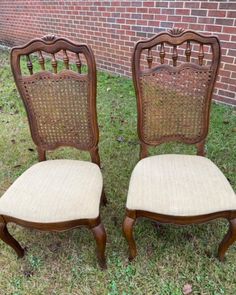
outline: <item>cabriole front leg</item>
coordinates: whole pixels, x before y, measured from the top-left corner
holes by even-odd
[[[236,217],[235,219],[229,220],[229,228],[227,233],[223,239],[219,246],[218,253],[218,257],[220,261],[223,261],[224,259],[225,254],[228,249],[236,240]]]
[[[13,248],[17,254],[19,258],[23,257],[24,255],[24,250],[16,240],[12,237],[8,231],[7,226],[7,225],[4,220],[3,217],[0,216],[0,239]]]
[[[123,225],[123,232],[126,239],[128,243],[129,247],[129,260],[131,261],[136,257],[137,253],[137,251],[135,241],[133,235],[133,228],[135,221],[135,219],[131,218],[128,216],[126,216]]]
[[[106,232],[104,227],[102,223],[99,224],[91,229],[95,238],[97,246],[97,256],[99,264],[102,269],[106,269],[107,268],[106,261],[105,253],[106,243]]]

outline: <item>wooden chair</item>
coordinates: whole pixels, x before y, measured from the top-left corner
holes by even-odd
[[[124,233],[129,245],[129,257],[131,261],[137,254],[136,246],[133,234],[133,227],[137,218],[144,217],[163,223],[170,223],[182,225],[201,223],[217,218],[226,218],[229,222],[229,230],[219,247],[218,254],[219,259],[223,260],[226,250],[236,239],[236,197],[234,192],[226,178],[213,162],[204,157],[204,143],[208,132],[210,104],[220,62],[220,44],[218,38],[214,36],[204,36],[191,31],[184,31],[180,29],[173,29],[168,32],[163,32],[148,40],[138,42],[134,49],[132,60],[132,70],[137,99],[138,117],[138,133],[140,141],[140,160],[134,169],[131,176],[126,206],[126,214],[123,226]],[[172,154],[152,156],[148,157],[148,147],[155,146],[168,141],[174,141],[196,145],[198,155],[188,155]],[[153,61],[155,57],[153,51],[158,44],[158,65],[153,68]],[[143,60],[142,56],[146,50],[148,67],[141,68]],[[177,66],[179,45],[182,49],[182,64]],[[209,49],[205,54],[208,58],[212,57],[212,60],[204,63],[204,50],[208,45]],[[165,56],[169,56],[171,60],[170,64],[165,63]],[[166,47],[172,47],[171,51],[167,52]],[[192,58],[192,54],[196,54],[197,58]]]
[[[10,187],[0,199],[0,238],[14,249],[20,258],[24,255],[24,250],[20,245],[9,233],[7,229],[7,223],[13,222],[22,226],[45,231],[63,231],[81,226],[90,228],[97,242],[97,258],[102,269],[106,267],[105,253],[106,239],[106,233],[99,214],[100,200],[106,205],[106,199],[103,189],[103,182],[100,167],[100,160],[98,150],[98,141],[99,137],[96,110],[96,66],[94,56],[90,47],[84,44],[76,44],[66,39],[52,36],[46,36],[41,39],[35,39],[24,46],[13,48],[11,52],[11,66],[15,81],[27,112],[32,138],[37,147],[40,162],[34,165],[24,172]],[[69,146],[90,152],[92,163],[88,161],[70,160],[63,159],[46,161],[46,151],[53,150],[62,146]],[[41,70],[33,74],[32,54],[37,55]],[[23,75],[21,57],[26,57],[29,74]],[[65,63],[63,71],[58,71],[58,62],[56,58],[58,53]],[[53,71],[46,71],[45,54],[51,58],[51,64]],[[81,73],[81,55],[87,63],[87,73]],[[77,67],[76,72],[70,68],[70,56],[74,60]]]

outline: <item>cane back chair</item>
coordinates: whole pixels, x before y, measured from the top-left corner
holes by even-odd
[[[136,92],[138,113],[138,133],[140,141],[140,160],[134,169],[131,176],[126,206],[126,214],[123,226],[123,231],[129,245],[129,257],[131,261],[137,254],[136,246],[133,234],[133,227],[137,218],[144,217],[163,223],[170,223],[182,225],[206,222],[216,218],[226,218],[229,222],[229,231],[219,246],[218,255],[219,259],[223,260],[226,250],[236,239],[236,197],[234,192],[226,178],[213,162],[204,157],[204,143],[208,132],[210,104],[220,62],[220,44],[218,38],[214,36],[204,36],[194,32],[175,28],[167,32],[163,32],[148,40],[138,42],[133,50],[132,65],[133,80]],[[189,155],[171,154],[152,156],[148,157],[148,147],[155,146],[168,141],[174,141],[196,145],[198,155]],[[158,48],[158,65],[154,67],[153,63],[154,55],[152,49]],[[147,67],[141,67],[143,59],[142,55],[145,50],[147,54]],[[182,49],[182,63],[177,66],[179,45]],[[205,51],[205,56],[213,59],[205,63],[204,58],[205,47],[208,47],[211,53]],[[171,61],[166,64],[164,56],[169,56]],[[168,53],[166,47],[173,48]],[[196,57],[192,58],[194,52]]]
[[[100,202],[106,203],[106,198],[104,193],[102,175],[100,169],[100,160],[98,150],[98,142],[99,138],[96,109],[96,66],[94,56],[90,47],[85,44],[76,44],[64,38],[57,38],[51,35],[38,39],[34,39],[24,46],[13,48],[11,52],[11,66],[16,84],[26,109],[32,138],[38,150],[39,162],[28,169],[13,183],[0,199],[0,238],[14,249],[20,258],[24,255],[24,250],[20,245],[9,233],[7,229],[7,223],[12,222],[27,227],[45,231],[62,231],[86,225],[93,233],[97,244],[97,255],[99,263],[102,268],[106,267],[105,255],[106,233],[99,214]],[[87,161],[59,159],[46,161],[46,152],[62,146],[67,146],[90,152],[92,163]],[[40,70],[34,73],[32,55],[38,56]],[[22,70],[22,60],[26,59],[29,72],[25,75]],[[81,60],[85,60],[87,65],[87,73],[81,73]],[[64,69],[59,71],[57,56],[61,57]],[[51,65],[52,71],[47,70],[48,65],[45,61],[45,55],[47,59],[51,57]],[[70,59],[74,60],[76,65],[70,66]]]

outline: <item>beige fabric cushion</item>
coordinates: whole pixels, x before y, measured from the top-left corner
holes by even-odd
[[[97,165],[90,162],[74,160],[48,160],[34,165],[24,172],[9,188],[0,199],[0,214],[18,218],[26,221],[46,223],[59,222],[87,218],[96,218],[99,214],[99,207],[102,188],[103,183],[100,169]]]
[[[200,215],[227,210],[236,210],[236,196],[228,181],[215,164],[205,157],[186,155],[178,155],[172,154],[170,155],[161,155],[149,157],[142,160],[137,164],[133,171],[130,182],[127,201],[127,208],[135,210],[143,210],[155,213],[178,216],[189,216]]]

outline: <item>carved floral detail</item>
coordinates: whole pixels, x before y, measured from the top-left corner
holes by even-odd
[[[46,42],[51,42],[55,40],[56,39],[55,35],[47,35],[43,37],[42,36],[42,40]]]
[[[184,32],[184,29],[182,28],[172,28],[167,31],[172,35],[179,35]]]

